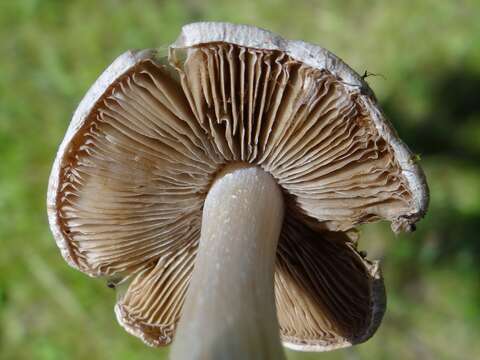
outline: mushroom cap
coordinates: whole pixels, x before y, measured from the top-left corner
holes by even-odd
[[[285,219],[278,247],[275,275],[276,304],[283,344],[296,350],[317,351],[330,350],[365,341],[374,333],[381,321],[385,307],[385,294],[378,262],[368,260],[357,251],[354,226],[382,219],[390,220],[394,231],[410,230],[425,213],[428,203],[428,190],[424,176],[413,155],[399,138],[379,108],[372,91],[362,78],[337,57],[323,48],[300,41],[289,41],[267,31],[250,26],[221,23],[196,23],[185,26],[176,42],[170,46],[168,57],[162,57],[154,50],[128,51],[115,60],[89,90],[77,109],[57,154],[50,177],[47,203],[50,226],[63,256],[70,265],[91,276],[108,276],[112,285],[123,283],[115,310],[119,322],[128,331],[153,346],[168,345],[174,335],[194,264],[199,239],[203,201],[216,174],[229,162],[242,162],[256,164],[272,175],[284,191],[286,206]]]

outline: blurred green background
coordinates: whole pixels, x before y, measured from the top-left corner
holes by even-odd
[[[479,237],[480,216],[480,1],[407,0],[403,1],[224,0],[212,1],[103,1],[5,0],[0,2],[0,345],[0,359],[165,359],[168,351],[150,349],[118,327],[113,312],[115,294],[100,280],[93,280],[68,267],[57,250],[47,224],[45,206],[46,187],[50,168],[73,111],[87,89],[112,60],[127,49],[166,46],[176,38],[182,24],[202,20],[219,20],[251,24],[269,29],[288,37],[320,44],[340,56],[362,75],[365,70],[383,75],[367,79],[401,136],[420,157],[431,187],[431,209],[414,234],[394,236],[384,223],[362,227],[361,247],[382,260],[388,294],[388,308],[382,325],[376,335],[364,345],[324,354],[288,353],[290,359],[480,359],[480,244]]]

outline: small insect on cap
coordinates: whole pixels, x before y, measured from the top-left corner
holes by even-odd
[[[169,344],[175,332],[194,264],[200,235],[203,203],[215,176],[226,164],[238,162],[255,165],[271,174],[283,191],[285,200],[285,218],[278,245],[275,275],[275,298],[283,345],[302,350],[329,350],[364,341],[376,331],[385,309],[384,287],[377,262],[368,260],[357,251],[353,228],[357,225],[382,219],[390,220],[394,231],[410,230],[426,211],[428,192],[424,176],[413,156],[384,117],[366,83],[340,59],[323,48],[298,41],[289,41],[262,29],[222,23],[198,23],[185,26],[165,58],[153,50],[130,51],[120,56],[99,78],[80,103],[58,152],[50,177],[48,207],[50,224],[60,250],[70,265],[92,276],[108,276],[128,280],[115,308],[118,320],[128,331],[154,346]]]

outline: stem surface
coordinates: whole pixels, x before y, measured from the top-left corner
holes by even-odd
[[[236,167],[227,168],[214,182],[206,198],[203,212],[201,236],[197,258],[171,352],[171,358],[175,360],[218,359],[284,359],[283,349],[280,341],[274,294],[274,267],[277,244],[283,220],[284,208],[282,194],[274,179],[268,173],[257,167]]]

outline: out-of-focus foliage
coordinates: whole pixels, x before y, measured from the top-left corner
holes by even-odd
[[[173,41],[184,23],[201,20],[219,20],[252,24],[270,29],[290,38],[297,38],[320,44],[342,57],[360,73],[366,71],[383,74],[367,78],[401,136],[420,157],[431,187],[431,209],[414,234],[395,237],[384,223],[362,227],[361,247],[369,251],[370,256],[382,259],[388,294],[388,307],[383,324],[376,335],[364,345],[321,355],[289,352],[290,359],[453,359],[479,358],[480,349],[480,167],[480,2],[476,0],[439,1],[435,0],[375,1],[254,0],[127,1],[113,0],[101,1],[13,0],[0,2],[0,352],[0,359],[153,359],[166,358],[167,351],[150,349],[117,326],[112,309],[115,295],[102,280],[93,280],[68,267],[58,252],[48,228],[44,203],[49,170],[72,113],[82,96],[100,73],[119,53],[132,48],[163,47]]]

